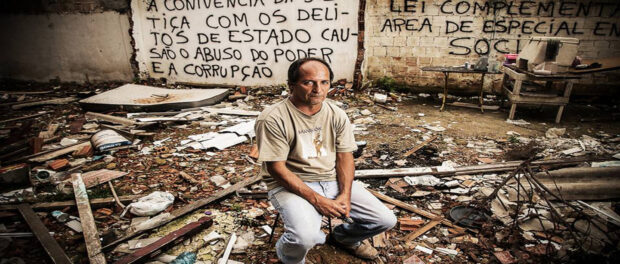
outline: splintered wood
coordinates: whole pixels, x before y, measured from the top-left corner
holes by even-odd
[[[407,242],[409,242],[413,240],[421,235],[425,233],[437,225],[441,223],[441,221],[437,220],[432,220],[426,225],[418,229],[414,232],[407,235],[404,239]]]
[[[245,179],[245,180],[238,182],[232,186],[218,192],[214,194],[210,197],[199,200],[185,206],[177,209],[171,212],[168,217],[155,225],[151,228],[156,228],[164,225],[174,220],[195,210],[220,199],[230,194],[234,193],[238,190],[249,185],[254,183],[262,179],[262,176],[258,175],[253,177]],[[127,232],[124,236],[104,246],[104,250],[108,250],[113,248],[113,247],[126,240],[136,236],[143,233],[148,230],[137,230],[135,231]]]
[[[381,200],[395,205],[399,207],[420,215],[430,219],[436,220],[439,219],[442,224],[453,228],[460,232],[464,232],[465,229],[455,225],[448,220],[442,217],[420,209],[408,204],[373,190],[367,189],[367,190]]]
[[[188,174],[182,171],[179,172],[179,173],[183,179],[184,179],[193,184],[200,184],[200,181],[196,180],[195,178]]]
[[[400,230],[403,231],[413,231],[418,229],[419,227],[423,225],[425,221],[420,219],[419,219],[399,218],[398,221],[400,226]]]
[[[84,184],[86,188],[90,188],[97,185],[101,184],[123,176],[127,174],[127,172],[109,170],[105,169],[100,170],[87,172],[82,175]]]
[[[71,261],[54,238],[50,235],[48,230],[40,219],[28,204],[21,204],[17,206],[19,211],[32,231],[44,248],[47,253],[51,258],[54,263],[59,264],[67,264],[72,263]]]
[[[433,136],[423,142],[405,153],[403,156],[404,158],[408,157],[428,144],[434,140],[438,137],[437,135],[433,135]]]
[[[95,224],[85,186],[80,173],[75,173],[71,175],[73,187],[79,214],[82,225],[84,238],[90,263],[98,264],[106,262],[100,243],[100,238]]]

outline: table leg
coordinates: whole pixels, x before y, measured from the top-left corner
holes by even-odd
[[[567,102],[570,97],[570,95],[572,91],[573,83],[575,81],[571,80],[567,80],[566,84],[563,97],[567,98]],[[560,123],[563,112],[563,111],[565,107],[564,105],[560,106],[559,105],[558,111],[556,115],[555,123]]]
[[[516,110],[517,104],[513,102],[512,101],[511,108],[509,114],[509,115],[508,119],[513,121],[514,117]]]
[[[442,105],[440,109],[440,111],[443,111],[445,107],[445,105],[447,94],[447,87],[448,77],[449,73],[448,72],[444,72],[444,89],[443,96]]]
[[[562,106],[559,106],[555,121],[555,123],[560,123],[561,118],[563,113],[564,108],[563,104]]]
[[[480,109],[482,113],[484,113],[483,104],[483,91],[484,81],[485,73],[482,73],[480,89],[479,102]]]

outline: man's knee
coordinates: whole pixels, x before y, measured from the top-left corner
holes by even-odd
[[[318,243],[317,233],[316,231],[312,232],[306,229],[307,230],[299,230],[287,232],[283,235],[283,242],[292,246],[295,246],[303,248],[306,250],[310,249]]]
[[[393,212],[389,211],[385,213],[379,218],[378,227],[384,231],[391,229],[396,225],[397,221],[397,219]]]

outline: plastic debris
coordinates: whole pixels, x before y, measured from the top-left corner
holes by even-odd
[[[139,216],[150,216],[155,215],[166,209],[168,207],[174,202],[174,196],[167,192],[156,191],[146,196],[141,198],[136,202],[129,204],[121,216],[123,216],[127,210],[133,214]]]

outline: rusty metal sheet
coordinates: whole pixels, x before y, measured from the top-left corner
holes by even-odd
[[[147,111],[164,111],[205,106],[215,104],[223,100],[228,94],[228,89],[171,89],[131,84],[127,84],[117,88],[79,101],[80,105],[86,110],[100,112],[120,109],[132,112]]]

